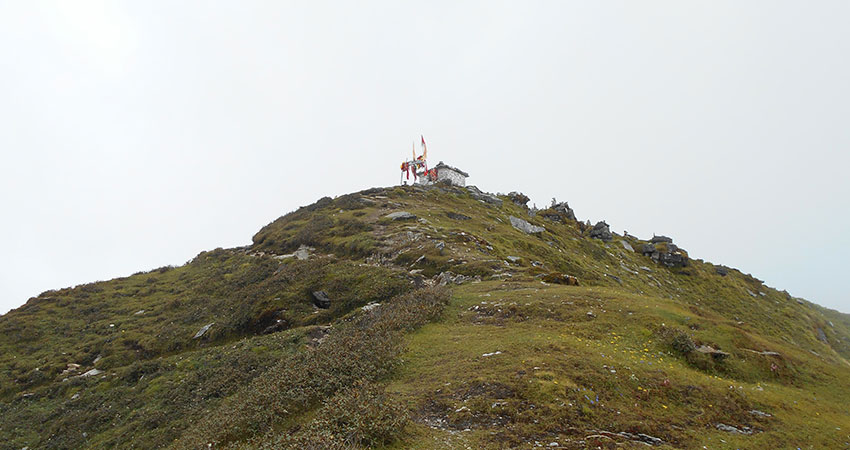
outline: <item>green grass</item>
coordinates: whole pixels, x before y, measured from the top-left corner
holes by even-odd
[[[0,318],[0,448],[198,448],[210,444],[242,448],[525,448],[557,442],[563,447],[638,445],[612,433],[646,433],[675,448],[842,448],[850,446],[850,416],[845,404],[850,395],[850,317],[793,297],[733,268],[721,277],[713,264],[692,258],[686,267],[669,268],[624,248],[622,239],[638,250],[646,241],[618,236],[608,243],[591,238],[580,222],[549,220],[503,198],[501,207],[477,201],[463,188],[394,187],[322,199],[263,226],[249,247],[205,251],[185,265],[44,293]],[[434,276],[448,271],[475,279],[455,288],[449,302],[446,292],[415,289]],[[509,225],[511,214],[547,230],[530,236]],[[554,273],[578,277],[581,286],[547,285],[541,279]],[[333,299],[329,310],[312,306],[310,291],[322,289]],[[757,430],[752,436],[735,435],[715,429],[718,423]],[[316,253],[306,262],[284,256],[306,244]],[[722,361],[693,350],[703,344],[730,354]],[[394,211],[410,211],[418,220],[392,221],[384,217]],[[370,301],[383,304],[371,314],[359,310]],[[76,376],[94,367],[104,372],[88,379]],[[192,338],[202,326],[215,323],[201,339]],[[771,413],[770,419],[751,415],[753,409]],[[63,373],[72,363],[80,369]]]

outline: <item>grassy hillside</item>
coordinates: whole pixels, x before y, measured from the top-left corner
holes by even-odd
[[[470,189],[441,186],[374,189],[320,201],[285,215],[258,231],[250,247],[203,252],[186,265],[44,293],[0,318],[0,448],[198,448],[203,446],[253,448],[534,448],[572,448],[656,445],[678,448],[850,448],[850,317],[768,287],[751,275],[696,259],[672,244],[616,235],[605,241],[590,237],[593,228],[572,219],[563,209],[528,210],[521,196],[493,196]],[[527,234],[510,223],[520,218],[544,230]],[[331,299],[329,308],[317,308],[312,293],[321,290]],[[685,264],[667,261],[658,254],[680,257]]]

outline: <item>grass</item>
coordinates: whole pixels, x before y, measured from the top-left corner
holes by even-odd
[[[251,247],[205,251],[185,265],[44,293],[0,319],[0,448],[199,448],[205,446],[244,448],[524,448],[556,442],[562,447],[633,445],[638,433],[654,436],[675,448],[841,448],[850,445],[850,418],[842,399],[850,398],[850,317],[796,298],[734,268],[721,276],[712,263],[690,258],[686,267],[669,268],[625,248],[620,240],[639,250],[646,241],[617,235],[608,243],[590,238],[581,223],[535,215],[503,195],[500,207],[473,199],[466,189],[444,187],[375,189],[319,201],[277,219],[257,232]],[[480,279],[456,287],[450,300],[446,291],[415,289],[443,271]],[[531,236],[513,228],[507,218],[513,214],[547,230]],[[310,292],[324,289],[333,301],[329,310],[313,307]],[[756,430],[748,437],[717,430],[717,423]],[[306,261],[284,256],[306,244],[315,254]],[[541,279],[565,280],[564,274],[577,278],[581,286],[547,285]],[[409,211],[417,220],[393,221],[384,217],[394,211]],[[695,350],[705,345],[729,354],[721,360]],[[359,308],[372,301],[382,305],[368,313]],[[103,372],[93,377],[77,376],[93,367]],[[204,337],[192,338],[199,329],[212,323]],[[771,418],[751,414],[752,409],[771,413]]]

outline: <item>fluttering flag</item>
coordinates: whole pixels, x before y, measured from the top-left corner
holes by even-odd
[[[423,153],[424,159],[427,159],[427,147],[423,135],[421,135],[421,144],[423,149]]]

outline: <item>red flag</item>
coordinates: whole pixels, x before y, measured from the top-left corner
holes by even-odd
[[[423,150],[423,155],[426,160],[427,158],[427,147],[423,135],[421,135],[421,143]]]

